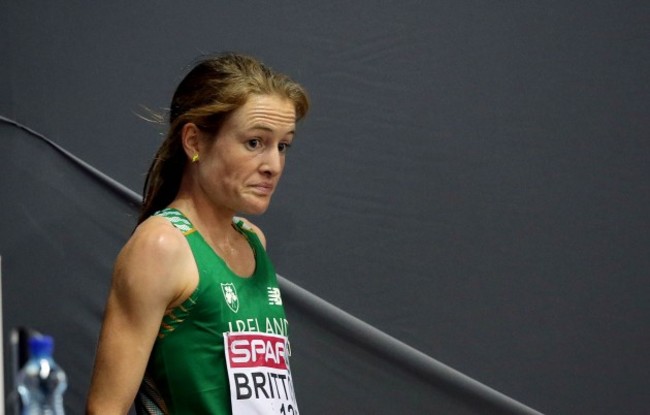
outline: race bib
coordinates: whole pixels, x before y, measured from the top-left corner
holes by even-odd
[[[255,332],[225,332],[224,337],[225,352],[230,388],[230,392],[233,414],[238,415],[299,415],[288,362],[288,350],[286,337],[278,335]]]

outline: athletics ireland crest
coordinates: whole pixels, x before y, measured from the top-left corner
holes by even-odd
[[[224,298],[229,308],[235,313],[237,313],[239,308],[239,303],[238,298],[235,287],[232,283],[221,283],[222,293],[223,291]]]

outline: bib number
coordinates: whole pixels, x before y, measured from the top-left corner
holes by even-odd
[[[287,405],[286,409],[284,403],[281,407],[280,412],[281,415],[293,415],[298,413],[296,411],[295,413],[293,406],[291,405]]]
[[[278,335],[255,332],[228,332],[223,334],[233,414],[242,415],[254,414],[269,415],[299,415],[288,362],[288,350],[286,337]]]

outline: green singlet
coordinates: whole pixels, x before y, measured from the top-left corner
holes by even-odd
[[[155,214],[166,218],[185,235],[194,256],[199,272],[199,281],[196,290],[184,303],[165,315],[150,357],[144,379],[136,400],[136,410],[138,414],[231,414],[230,392],[224,350],[223,332],[252,332],[269,333],[287,336],[287,322],[274,269],[257,235],[245,226],[244,222],[235,218],[233,222],[236,229],[246,237],[255,254],[256,267],[253,275],[247,279],[237,276],[203,239],[190,222],[179,210],[167,208]]]

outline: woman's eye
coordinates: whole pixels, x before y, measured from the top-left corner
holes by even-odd
[[[261,145],[261,143],[259,139],[255,138],[256,139],[251,139],[246,142],[246,146],[250,149],[253,150],[259,148]]]
[[[291,144],[287,143],[280,143],[278,146],[279,151],[282,153],[286,153],[289,149],[291,146]]]

